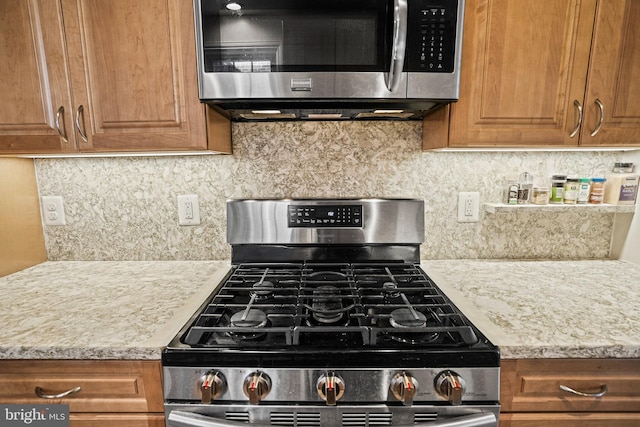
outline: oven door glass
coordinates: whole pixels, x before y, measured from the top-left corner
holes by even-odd
[[[201,0],[202,32],[205,72],[257,73],[268,72],[384,72],[389,70],[393,33],[393,2],[388,0],[248,0]]]

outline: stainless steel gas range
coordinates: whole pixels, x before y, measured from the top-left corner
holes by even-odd
[[[165,409],[168,427],[290,426],[294,427],[365,426],[497,427],[499,410],[499,350],[472,324],[420,267],[420,245],[424,238],[424,201],[411,199],[298,199],[294,200],[231,200],[227,206],[227,237],[232,249],[230,273],[163,353]]]

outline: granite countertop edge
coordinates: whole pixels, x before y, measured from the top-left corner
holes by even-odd
[[[103,341],[92,342],[85,336],[75,339],[72,329],[51,325],[51,330],[60,335],[60,339],[46,336],[47,329],[39,337],[35,325],[17,326],[13,334],[0,332],[0,359],[147,360],[160,360],[163,349],[204,302],[229,271],[230,261],[124,261],[66,261],[48,262],[0,279],[0,288],[15,292],[1,309],[0,320],[9,325],[21,312],[20,300],[26,288],[37,298],[51,298],[52,286],[66,287],[79,301],[86,296],[86,289],[74,283],[78,277],[91,281],[94,273],[97,282],[109,280],[121,295],[114,297],[119,307],[133,304],[132,319],[127,318],[126,309],[116,319],[122,322],[113,326],[110,331],[139,328],[134,298],[122,291],[132,286],[126,281],[143,280],[151,293],[157,288],[162,296],[157,308],[148,310],[157,322],[138,340],[125,341],[126,333],[120,342],[106,333]],[[636,291],[632,284],[637,283],[640,293],[640,266],[615,260],[572,261],[456,260],[424,260],[422,265],[426,272],[475,325],[499,348],[502,359],[579,358],[640,358],[640,336],[611,336],[604,332],[595,340],[581,330],[584,313],[578,313],[570,334],[561,328],[548,336],[543,321],[558,322],[553,316],[546,317],[543,308],[532,306],[515,307],[523,313],[514,310],[514,302],[528,295],[527,287],[521,288],[519,282],[529,277],[521,272],[527,270],[532,276],[540,277],[540,271],[549,272],[549,262],[561,269],[588,268],[594,277],[619,273],[629,279],[612,278],[623,292]],[[564,275],[549,279],[549,274],[540,286],[573,286]],[[622,313],[628,321],[626,327],[633,332],[640,330],[640,314]],[[531,336],[520,327],[532,315],[541,322],[533,331],[540,336]],[[636,301],[622,301],[624,309],[640,311],[640,297]],[[587,278],[575,282],[582,287],[588,287],[592,282]],[[606,294],[616,302],[615,291]],[[188,296],[177,296],[187,288]],[[177,276],[183,283],[172,284]],[[82,319],[93,327],[92,319]],[[636,299],[635,295],[627,295],[625,299]],[[165,304],[171,309],[162,314]],[[486,285],[475,285],[484,280]],[[80,310],[74,316],[83,316]],[[64,304],[61,309],[70,309]]]

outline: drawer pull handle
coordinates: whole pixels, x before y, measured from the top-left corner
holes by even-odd
[[[599,392],[593,393],[589,393],[581,392],[564,385],[559,386],[561,390],[568,392],[575,395],[586,397],[600,397],[604,396],[607,392],[608,388],[606,384],[605,384],[603,385],[602,385]]]
[[[39,398],[46,399],[60,399],[68,396],[75,393],[79,392],[82,388],[79,386],[74,388],[58,394],[48,394],[40,387],[36,387],[35,389],[35,393]]]

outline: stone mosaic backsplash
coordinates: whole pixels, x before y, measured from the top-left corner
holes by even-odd
[[[426,232],[421,254],[424,259],[491,258],[591,259],[608,257],[614,214],[591,214],[580,211],[558,214],[519,212],[486,214],[481,210],[479,223],[458,223],[456,219],[458,191],[480,191],[480,202],[500,202],[506,180],[528,170],[537,178],[563,173],[585,176],[604,175],[621,156],[619,152],[421,152],[421,122],[337,122],[233,123],[234,154],[230,156],[194,156],[36,159],[36,170],[40,195],[58,195],[64,197],[67,226],[43,226],[49,260],[206,260],[229,259],[230,251],[226,241],[225,201],[229,198],[407,197],[424,199]],[[198,226],[179,226],[177,215],[177,196],[181,194],[197,194],[199,198],[202,223]]]

